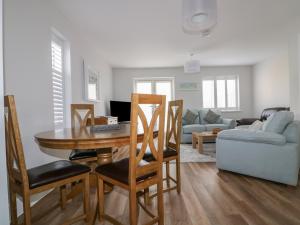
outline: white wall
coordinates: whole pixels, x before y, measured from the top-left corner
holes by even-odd
[[[264,108],[281,106],[286,107],[290,107],[290,79],[289,62],[289,58],[288,51],[286,51],[255,65],[253,71],[253,84],[254,92],[253,90],[254,98],[254,116],[259,117],[261,113]]]
[[[295,33],[291,34],[290,40],[289,43],[289,59],[290,79],[290,96],[291,96],[290,100],[291,106],[291,110],[294,111],[296,119],[300,120],[300,25],[299,27],[299,33],[297,34]]]
[[[111,89],[112,81],[111,68],[88,43],[82,35],[83,33],[61,15],[59,11],[54,8],[51,1],[29,0],[25,1],[13,0],[5,0],[4,21],[4,26],[5,33],[4,37],[5,45],[4,57],[5,65],[5,94],[13,94],[15,97],[19,119],[27,166],[29,168],[43,164],[58,159],[42,152],[34,141],[34,135],[39,132],[54,129],[53,120],[52,102],[51,51],[51,31],[53,27],[60,32],[70,43],[71,53],[71,57],[72,103],[79,103],[84,102],[83,59],[101,73],[101,95],[103,100],[111,99],[112,93]],[[106,114],[106,100],[96,104],[96,115]]]
[[[201,80],[203,76],[230,75],[240,75],[240,98],[241,112],[236,112],[224,113],[224,116],[231,118],[252,117],[252,66],[230,66],[224,67],[202,67],[200,73],[196,74],[184,74],[182,67],[169,68],[141,69],[137,69],[117,68],[113,69],[113,79],[114,99],[126,101],[130,100],[130,96],[133,91],[133,78],[144,77],[175,77],[175,95],[176,99],[184,99],[184,108],[201,108],[202,104],[202,90],[192,92],[184,91],[180,91],[178,87],[183,82],[196,82],[201,84]]]
[[[2,7],[3,2],[4,1],[0,0],[0,141],[0,194],[1,198],[0,211],[0,224],[4,225],[9,224],[9,209],[8,200],[7,179],[6,158],[5,144],[4,139],[5,141],[4,128],[4,104],[3,99],[4,95],[3,84],[4,86],[3,75],[3,48],[2,44],[3,34],[2,26],[3,18]]]
[[[29,1],[5,0],[5,93],[15,95],[25,153],[26,161],[29,168],[33,166],[40,165],[52,159],[49,156],[41,152],[34,141],[33,136],[38,132],[53,129],[53,123],[51,73],[51,30],[53,27],[57,30],[70,42],[71,54],[72,103],[77,103],[84,102],[83,59],[87,60],[91,66],[100,71],[102,84],[101,87],[101,95],[103,100],[110,99],[112,95],[111,86],[112,82],[111,69],[109,65],[83,40],[82,33],[66,19],[54,8],[50,1],[28,0]],[[106,107],[104,102],[96,104],[96,114],[106,114]]]

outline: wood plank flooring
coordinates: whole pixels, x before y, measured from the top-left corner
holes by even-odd
[[[291,187],[262,180],[223,171],[219,172],[216,168],[215,163],[181,163],[182,179],[182,192],[179,196],[176,191],[164,195],[165,209],[165,224],[168,225],[300,225],[300,187]],[[56,190],[49,194],[32,208],[33,221],[33,225],[56,225],[60,224],[68,217],[80,214],[82,209],[82,197],[78,196],[73,201],[68,203],[66,209],[62,211],[59,206],[59,192]],[[124,224],[128,224],[128,195],[125,191],[114,187],[114,191],[106,196],[106,212],[115,217]],[[139,224],[146,222],[149,218],[140,209]],[[95,207],[96,194],[95,190],[91,190],[91,207]],[[155,211],[155,198],[150,208]],[[102,223],[96,220],[97,225],[109,224],[108,222]],[[174,174],[174,165],[170,171]],[[86,224],[83,222],[77,224]]]

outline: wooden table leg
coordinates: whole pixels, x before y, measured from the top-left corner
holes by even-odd
[[[198,136],[197,140],[198,138],[198,149],[199,153],[203,153],[203,137],[202,136]]]
[[[194,134],[193,136],[192,134],[192,146],[195,150],[197,143],[197,139]]]

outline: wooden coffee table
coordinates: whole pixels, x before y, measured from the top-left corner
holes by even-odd
[[[218,134],[216,133],[215,135],[212,131],[208,131],[206,132],[193,132],[192,135],[192,142],[193,148],[198,149],[199,153],[203,153],[203,142],[207,141],[207,142],[211,141],[215,141]]]

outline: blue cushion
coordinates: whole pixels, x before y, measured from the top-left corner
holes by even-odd
[[[285,111],[280,111],[273,114],[269,117],[268,118],[266,122],[265,121],[262,130],[265,131],[270,132],[282,134],[285,129],[289,123],[290,123],[294,120],[294,116],[293,112]]]

